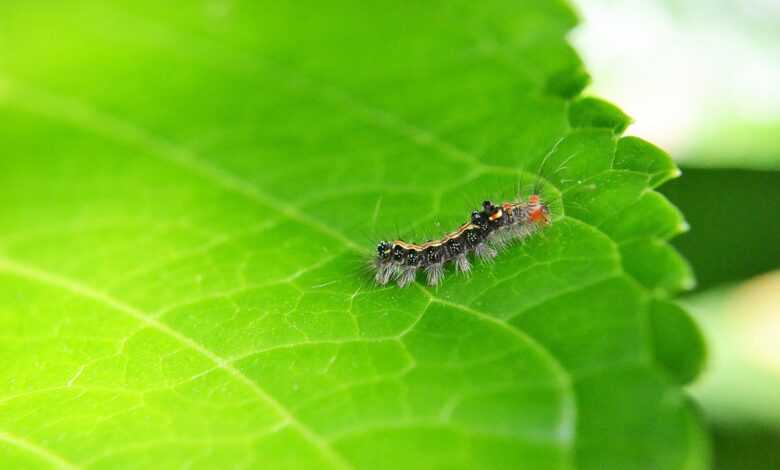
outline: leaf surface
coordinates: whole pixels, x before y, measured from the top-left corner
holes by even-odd
[[[619,137],[629,120],[617,107],[594,98],[577,98],[588,77],[564,36],[576,21],[570,10],[559,2],[504,2],[479,2],[227,2],[211,1],[174,7],[163,2],[4,3],[0,9],[0,144],[0,353],[0,461],[9,467],[373,468],[705,468],[706,438],[680,384],[693,378],[701,366],[703,351],[697,330],[667,299],[693,282],[687,265],[666,241],[685,227],[681,214],[653,189],[678,171],[664,153],[640,139]],[[463,278],[450,273],[441,287],[376,288],[364,266],[378,238],[435,236],[457,226],[482,199],[505,200],[527,195],[536,184],[553,210],[552,226]]]

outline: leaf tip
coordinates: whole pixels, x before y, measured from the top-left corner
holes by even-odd
[[[693,290],[697,285],[697,279],[693,274],[691,270],[687,275],[683,277],[680,284],[682,289],[686,291]]]
[[[573,102],[569,110],[569,121],[571,126],[577,128],[604,128],[612,130],[617,135],[621,135],[631,123],[632,119],[615,105],[604,100],[592,97],[584,97]]]
[[[650,175],[650,186],[654,188],[671,179],[679,177],[682,173],[672,160],[669,154],[660,148],[638,137],[633,136],[621,137],[617,144],[614,167],[644,173]]]
[[[591,81],[591,77],[581,64],[564,69],[552,75],[545,84],[545,93],[567,100],[571,100],[577,97]]]
[[[673,302],[657,300],[652,302],[649,310],[654,354],[656,360],[671,376],[680,385],[689,384],[701,373],[706,364],[707,353],[704,338],[698,326],[687,312]]]

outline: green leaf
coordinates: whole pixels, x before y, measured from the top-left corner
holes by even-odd
[[[659,301],[652,304],[650,310],[650,320],[653,333],[656,360],[660,362],[663,368],[671,374],[679,383],[684,384],[690,383],[701,371],[704,361],[702,356],[688,353],[691,348],[704,352],[704,340],[700,332],[693,324],[693,320],[677,305],[663,301]]]
[[[6,467],[372,468],[703,468],[707,447],[697,415],[677,383],[690,380],[702,364],[703,346],[683,311],[657,319],[654,305],[690,283],[690,270],[666,242],[685,227],[680,213],[652,189],[677,172],[666,154],[639,139],[619,137],[629,120],[617,108],[594,99],[576,99],[588,76],[563,37],[576,21],[570,10],[559,2],[379,2],[210,2],[169,8],[165,2],[78,2],[78,6],[5,2],[0,8],[0,39],[4,45],[0,73],[0,355],[0,462]],[[553,212],[553,224],[525,242],[505,250],[493,264],[477,264],[470,278],[449,273],[441,287],[378,288],[365,266],[379,238],[435,236],[460,224],[481,200],[525,198],[536,185]]]
[[[617,107],[605,101],[590,97],[575,100],[571,105],[570,112],[570,120],[572,127],[591,127],[612,129],[616,133],[620,134],[624,131],[630,123],[630,118],[626,115]]]

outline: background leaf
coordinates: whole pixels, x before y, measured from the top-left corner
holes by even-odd
[[[750,170],[686,168],[685,177],[671,183],[663,188],[663,192],[685,212],[691,225],[691,231],[676,239],[674,244],[696,268],[698,282],[697,291],[745,279],[780,267],[780,249],[775,242],[776,234],[780,232],[780,221],[770,215],[780,210],[780,173]]]
[[[3,5],[1,10],[0,111],[1,120],[0,309],[0,458],[10,466],[132,467],[471,468],[704,468],[707,440],[679,383],[691,379],[701,367],[703,352],[697,331],[682,313],[663,301],[693,283],[688,267],[666,241],[686,228],[680,213],[652,188],[677,174],[666,154],[640,139],[618,137],[629,121],[615,106],[594,98],[576,99],[588,76],[563,37],[576,20],[566,6],[557,2],[494,1],[415,4],[338,2],[211,2],[175,7],[151,2]],[[555,216],[551,227],[465,278],[450,275],[440,288],[376,288],[363,266],[377,238],[437,235],[461,222],[481,199],[526,196],[537,181]]]

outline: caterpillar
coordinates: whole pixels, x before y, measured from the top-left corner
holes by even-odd
[[[479,259],[489,262],[497,255],[497,251],[513,241],[523,239],[541,227],[550,223],[549,209],[536,193],[529,197],[528,202],[505,202],[496,206],[490,201],[484,201],[481,210],[472,212],[470,220],[451,232],[438,239],[419,244],[396,240],[391,242],[381,241],[376,245],[375,280],[379,285],[385,285],[395,279],[400,287],[405,287],[415,280],[418,271],[425,271],[428,285],[437,285],[443,277],[445,264],[452,263],[457,271],[466,273],[472,270],[468,255],[473,254]]]

